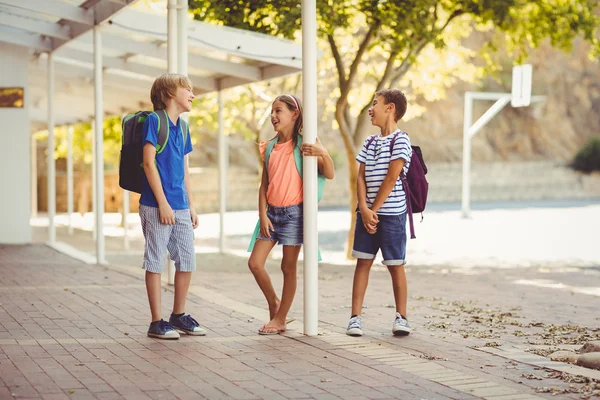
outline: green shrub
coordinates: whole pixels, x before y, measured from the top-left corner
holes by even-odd
[[[588,173],[594,171],[600,171],[600,136],[592,138],[587,144],[583,146],[576,155],[573,161],[572,166],[575,170]]]

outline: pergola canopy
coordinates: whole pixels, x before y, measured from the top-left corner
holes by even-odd
[[[0,0],[0,41],[25,46],[33,50],[29,68],[29,100],[32,130],[46,127],[47,115],[47,53],[52,51],[55,64],[55,124],[60,125],[91,120],[94,115],[93,78],[94,54],[92,27],[101,25],[103,58],[103,107],[106,115],[118,115],[138,109],[149,108],[149,91],[154,78],[167,71],[167,16],[141,12],[127,9],[135,0],[6,0]],[[246,31],[190,20],[188,26],[188,72],[196,94],[211,92],[298,72],[302,69],[301,46],[291,41]]]

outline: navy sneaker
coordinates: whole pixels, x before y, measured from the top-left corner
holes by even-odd
[[[179,333],[175,330],[171,324],[161,319],[160,321],[156,321],[151,323],[149,329],[147,333],[148,336],[163,339],[179,339],[180,337]]]
[[[207,330],[200,327],[199,323],[193,318],[189,314],[178,317],[172,314],[171,315],[169,322],[177,331],[190,335],[203,336],[207,334]]]

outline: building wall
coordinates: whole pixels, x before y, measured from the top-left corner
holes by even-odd
[[[31,201],[31,185],[30,171],[31,171],[29,106],[28,77],[28,49],[24,47],[11,45],[4,43],[0,46],[0,87],[24,87],[25,104],[23,108],[0,108],[0,143],[2,143],[0,161],[0,243],[7,244],[30,243],[32,239],[32,233],[30,225]]]
[[[600,199],[600,173],[588,174],[577,173],[560,162],[542,161],[541,162],[487,163],[474,163],[472,167],[472,177],[471,196],[473,202],[496,201],[573,200]],[[462,185],[462,165],[458,163],[428,163],[429,203],[461,202]],[[246,169],[230,167],[228,177],[227,211],[257,210],[259,175]],[[216,168],[191,168],[191,174],[194,205],[197,213],[209,213],[218,212],[218,172]],[[347,173],[338,171],[334,180],[327,183],[320,207],[349,207],[349,193]],[[76,172],[74,182],[75,212],[90,212],[92,204],[91,174],[81,174]],[[120,212],[122,205],[122,191],[118,185],[118,176],[116,172],[106,172],[105,177],[105,212]],[[67,208],[67,190],[66,173],[57,171],[57,212],[65,212]],[[47,211],[47,180],[44,174],[38,178],[38,194],[39,210],[43,212]],[[139,200],[139,195],[133,193],[130,197],[130,211],[136,213]]]

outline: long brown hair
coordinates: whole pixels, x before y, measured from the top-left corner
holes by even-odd
[[[300,101],[296,96],[289,94],[284,94],[279,96],[274,99],[273,104],[278,101],[282,102],[287,106],[289,110],[293,112],[298,111],[299,115],[295,122],[293,130],[293,135],[292,139],[294,143],[295,148],[298,144],[298,140],[299,136],[302,136],[303,128],[303,112],[302,105]],[[279,134],[273,139],[278,138]]]

